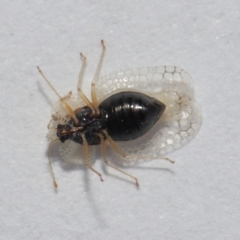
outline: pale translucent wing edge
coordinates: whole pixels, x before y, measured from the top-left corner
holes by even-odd
[[[193,91],[193,84],[191,78],[188,73],[184,70],[178,67],[172,66],[161,66],[157,67],[145,67],[141,68],[129,69],[122,71],[112,73],[108,75],[101,76],[100,78],[96,80],[96,92],[99,100],[103,99],[110,94],[118,91],[127,90],[131,90],[142,91],[146,94],[150,95],[154,93],[161,92],[168,88],[170,84],[178,83],[182,83],[186,85]]]
[[[181,147],[190,141],[196,134],[200,128],[202,119],[201,108],[195,100],[193,84],[191,77],[186,71],[178,67],[170,66],[163,66],[161,67],[156,67],[129,69],[124,71],[113,73],[99,78],[96,83],[96,88],[99,99],[104,99],[115,92],[127,90],[139,91],[154,97],[166,104],[167,108],[164,115],[158,123],[146,134],[142,137],[129,142],[118,142],[119,146],[124,150],[127,155],[142,156],[153,158],[158,158],[176,149]]]
[[[83,147],[81,144],[73,142],[74,141],[68,140],[65,142],[60,144],[59,147],[59,153],[62,158],[64,161],[64,162],[77,165],[81,165],[85,163],[85,160],[83,156]],[[89,155],[90,163],[92,164],[95,160],[95,148],[92,146],[88,146],[89,148]]]

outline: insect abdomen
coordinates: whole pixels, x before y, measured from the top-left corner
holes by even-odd
[[[118,141],[125,141],[132,140],[136,138],[140,137],[150,130],[154,125],[158,121],[165,109],[165,105],[159,101],[153,98],[141,93],[135,92],[121,92],[111,96],[102,102],[99,106],[102,116],[104,120],[104,125],[107,131],[113,140]]]

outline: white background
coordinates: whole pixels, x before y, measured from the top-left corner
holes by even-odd
[[[240,161],[239,157],[240,140],[239,113],[240,73],[240,4],[239,0],[217,1],[200,0],[122,1],[79,1],[75,0],[61,1],[33,1],[1,0],[0,17],[0,127],[1,162],[0,169],[0,239],[132,239],[239,239],[240,205]],[[75,88],[80,67],[79,51],[83,51],[88,58],[88,65],[83,84],[83,89],[89,97],[90,84],[101,50],[100,39],[104,39],[107,47],[102,73],[129,68],[145,66],[176,65],[186,69],[194,79],[195,84],[196,98],[203,110],[203,123],[199,134],[185,147],[168,156],[177,161],[174,165],[158,160],[144,163],[136,167],[125,169],[138,177],[141,185],[138,190],[130,180],[122,175],[104,167],[100,157],[94,166],[102,172],[105,182],[100,182],[97,176],[84,168],[63,167],[60,160],[54,162],[53,166],[59,183],[59,190],[54,192],[46,152],[47,146],[46,129],[50,116],[51,106],[57,99],[38,73],[35,66],[40,65],[46,74],[62,95]]]

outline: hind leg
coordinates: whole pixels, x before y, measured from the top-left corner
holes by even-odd
[[[138,179],[134,176],[124,171],[108,162],[106,155],[106,146],[104,138],[100,133],[99,136],[101,140],[101,150],[104,161],[106,165],[126,175],[133,179],[134,179],[135,182],[137,187],[139,187]]]

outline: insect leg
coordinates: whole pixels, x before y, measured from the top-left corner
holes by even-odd
[[[156,160],[156,159],[157,158],[154,158],[150,156],[146,156],[142,155],[143,156],[134,155],[133,155],[126,156],[126,159],[133,160],[144,160],[142,159],[147,160]],[[175,161],[170,159],[167,157],[160,157],[159,159],[158,157],[157,160],[165,160],[168,161],[172,163],[175,163]]]
[[[53,140],[49,145],[48,150],[48,158],[49,162],[50,170],[52,174],[54,187],[56,188],[58,187],[55,177],[53,170],[50,156],[50,152],[52,145],[60,141],[59,139],[57,139]]]
[[[111,146],[118,154],[127,159],[147,159],[154,160],[151,157],[147,156],[138,156],[134,155],[128,156],[122,151],[114,141],[109,135],[106,130],[103,130],[103,134],[105,135]],[[175,163],[175,161],[170,159],[166,157],[162,157],[158,159],[162,160],[166,160],[172,163]]]
[[[91,86],[91,94],[92,102],[94,106],[94,107],[98,107],[98,102],[95,89],[95,82],[99,77],[100,72],[103,61],[104,56],[106,47],[105,46],[104,42],[105,41],[101,40],[102,47],[102,51],[100,57],[94,76]]]
[[[38,66],[37,68],[38,70],[41,75],[47,83],[52,90],[53,90],[60,100],[62,105],[62,106],[67,113],[71,116],[76,123],[78,123],[78,120],[75,115],[74,112],[64,99],[64,97],[63,99],[60,95],[52,85],[50,82],[43,73],[41,69]]]
[[[90,164],[89,157],[88,144],[86,139],[84,135],[85,134],[80,135],[82,136],[83,142],[83,150],[84,154],[85,162],[86,167],[93,171],[94,172],[99,176],[101,181],[104,181],[101,174],[93,168],[92,168]]]
[[[109,163],[106,156],[106,146],[105,141],[102,135],[100,133],[99,136],[101,140],[101,150],[105,164],[110,167],[111,167],[116,170],[134,179],[136,183],[137,188],[139,186],[138,179],[132,175],[124,171]]]
[[[118,154],[125,158],[126,158],[126,154],[120,149],[114,141],[109,135],[106,130],[102,130],[104,135],[105,135],[111,146]]]
[[[51,119],[48,124],[47,127],[49,129],[57,129],[55,128],[50,127],[53,120],[54,119]]]
[[[81,53],[80,54],[80,55],[82,59],[82,64],[79,75],[78,83],[77,88],[79,95],[83,100],[85,104],[89,107],[94,110],[93,104],[90,101],[86,96],[81,89],[81,85],[84,73],[86,66],[86,60],[87,60],[85,56]]]

